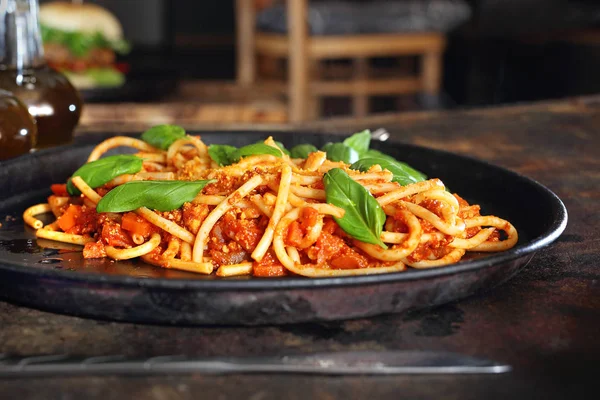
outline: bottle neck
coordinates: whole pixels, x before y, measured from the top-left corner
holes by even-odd
[[[42,41],[38,16],[39,10],[38,0],[0,0],[0,69],[15,69],[18,71],[22,71],[26,69],[38,67],[44,64],[44,58]]]

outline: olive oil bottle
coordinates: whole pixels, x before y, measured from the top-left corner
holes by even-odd
[[[74,130],[79,120],[82,107],[81,97],[65,76],[49,67],[45,64],[38,16],[39,8],[38,0],[0,0],[0,15],[0,88],[12,92],[26,107],[35,120],[37,127],[37,138],[34,144],[36,149],[69,143],[72,139]]]
[[[25,105],[21,102],[11,93],[0,89],[0,161],[28,153],[33,148],[37,134],[37,130],[35,122]]]

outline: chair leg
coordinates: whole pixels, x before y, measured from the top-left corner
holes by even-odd
[[[289,43],[288,72],[289,88],[288,94],[289,100],[289,122],[298,122],[305,121],[308,117],[309,100],[308,85],[309,73],[307,43],[308,37],[306,18],[307,10],[307,0],[287,0],[287,7],[288,29]]]
[[[236,23],[237,45],[236,49],[237,55],[237,82],[241,85],[248,86],[254,83],[256,78],[255,36],[255,12],[253,2],[248,0],[236,0]]]
[[[323,100],[322,102],[322,96],[309,93],[309,104],[307,113],[308,117],[312,120],[316,120],[321,117]],[[309,82],[318,82],[322,76],[321,65],[319,60],[311,59],[309,62]]]
[[[353,116],[358,117],[365,117],[369,112],[369,96],[358,86],[353,95],[352,105],[353,111]],[[354,72],[353,70],[354,79],[362,82],[366,82],[369,76],[369,60],[364,58],[357,58],[353,60]]]
[[[430,52],[423,55],[421,69],[421,73],[423,85],[423,89],[426,94],[435,95],[439,94],[441,88],[442,74],[442,53],[438,52]]]

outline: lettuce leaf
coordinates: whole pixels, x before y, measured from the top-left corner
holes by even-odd
[[[46,26],[42,24],[41,29],[42,39],[44,43],[54,43],[62,45],[68,48],[73,55],[77,57],[82,57],[86,55],[95,48],[109,48],[120,54],[127,54],[130,50],[130,46],[128,42],[124,40],[109,40],[100,32],[91,33],[77,32],[70,32]]]

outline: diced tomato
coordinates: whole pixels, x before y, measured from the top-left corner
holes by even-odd
[[[254,219],[236,219],[233,215],[228,213],[223,218],[223,233],[229,238],[235,241],[241,245],[243,249],[249,252],[254,250],[264,233],[264,229],[260,228],[258,220]]]
[[[344,269],[363,268],[368,266],[368,262],[366,258],[347,245],[342,238],[323,231],[314,246],[310,251],[312,254],[312,259],[316,259],[317,265],[329,265],[334,268],[339,269]]]
[[[278,277],[287,275],[287,270],[282,264],[276,265],[267,265],[255,264],[253,268],[253,275],[257,277]]]
[[[145,219],[132,212],[128,212],[122,216],[121,227],[132,234],[136,234],[141,236],[147,239],[153,232],[158,232],[158,228],[154,225],[149,222]]]
[[[304,207],[301,211],[300,222],[301,220],[301,226],[305,232],[316,224],[318,216],[318,211],[311,207]]]
[[[300,225],[297,221],[293,221],[289,226],[287,235],[285,241],[286,245],[298,247],[301,243],[303,236],[303,232]]]
[[[317,222],[318,216],[318,212],[313,208],[309,207],[305,207],[301,210],[300,217],[297,221],[294,221],[289,225],[285,243],[292,246],[299,247],[304,237],[308,232]]]
[[[97,217],[98,215],[95,209],[84,206],[71,204],[62,215],[58,218],[57,222],[60,228],[65,232],[71,234],[78,234],[78,235],[95,232],[97,227]]]
[[[341,254],[336,255],[329,260],[329,264],[336,269],[351,269],[366,268],[369,264],[366,258],[361,255],[350,247],[345,247],[341,252]]]
[[[346,245],[344,241],[341,238],[325,232],[322,232],[315,245],[315,248],[318,249],[317,260],[317,264],[324,264],[336,254],[340,252]]]
[[[272,277],[285,276],[288,274],[287,270],[279,261],[273,251],[274,250],[269,250],[265,255],[260,262],[253,262],[253,275],[259,277]]]
[[[103,243],[112,246],[122,248],[128,248],[133,247],[133,242],[130,236],[122,229],[120,225],[114,222],[107,221],[103,226],[101,235]]]
[[[336,231],[339,226],[337,224],[333,219],[327,218],[328,219],[324,219],[323,233],[324,232],[328,232],[326,233],[332,234]]]
[[[67,232],[77,224],[77,219],[81,212],[82,206],[76,205],[70,205],[67,209],[63,215],[58,218],[57,222],[60,228],[65,232]]]
[[[54,195],[64,197],[69,195],[67,191],[67,185],[65,184],[52,184],[51,187],[51,191],[52,191]]]

